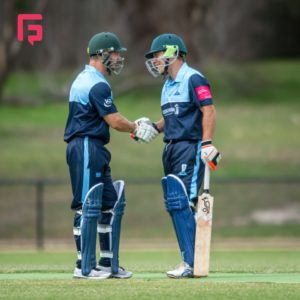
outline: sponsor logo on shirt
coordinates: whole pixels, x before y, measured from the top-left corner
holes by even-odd
[[[175,109],[174,114],[177,115],[179,114],[179,106],[180,105],[176,104],[174,106]]]
[[[200,86],[196,88],[195,87],[195,91],[199,101],[203,101],[207,99],[211,99],[212,97],[211,92],[209,87],[205,85],[201,86]]]
[[[110,107],[112,104],[112,99],[110,98],[106,98],[108,99],[104,99],[104,106],[106,107]]]
[[[171,114],[178,115],[179,113],[179,105],[177,104],[175,104],[174,107],[167,108],[163,110],[162,111],[162,112],[164,116],[173,115]]]

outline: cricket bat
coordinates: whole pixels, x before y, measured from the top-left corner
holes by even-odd
[[[209,191],[210,179],[210,169],[207,163],[205,166],[204,181],[204,187],[202,195],[198,196],[198,201],[196,219],[196,233],[195,240],[194,263],[194,277],[204,277],[208,276],[209,272],[210,252],[212,222],[213,202],[214,198],[210,195]]]

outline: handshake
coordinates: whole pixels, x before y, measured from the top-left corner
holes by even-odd
[[[136,120],[135,121],[136,127],[134,131],[130,134],[130,137],[136,141],[141,144],[150,142],[159,135],[160,132],[155,123],[151,122],[149,118],[143,117]]]

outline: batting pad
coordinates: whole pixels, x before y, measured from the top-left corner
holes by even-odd
[[[166,198],[165,202],[166,208],[170,215],[172,219],[178,242],[184,261],[192,267],[194,262],[195,231],[195,219],[192,211],[189,204],[189,199],[184,185],[180,178],[172,174],[166,177],[166,179],[163,178],[162,182],[163,188],[166,180],[166,193]]]
[[[82,209],[81,235],[81,250],[82,260],[81,265],[82,273],[85,277],[90,273],[92,269],[96,267],[96,249],[97,227],[98,219],[100,214],[102,203],[103,184],[100,183],[93,186],[88,192],[85,198]]]
[[[114,187],[118,195],[118,199],[115,205],[113,210],[114,214],[113,218],[114,218],[112,225],[112,249],[113,253],[112,262],[111,268],[112,266],[112,274],[116,274],[118,273],[119,265],[119,244],[120,240],[121,226],[122,216],[123,216],[126,204],[125,195],[125,185],[124,181],[120,180],[114,182]]]
[[[165,206],[168,212],[170,213],[169,209],[168,209],[167,192],[167,177],[163,177],[161,181],[162,186],[163,190],[164,200]],[[179,239],[177,232],[175,222],[174,224],[174,219],[171,217],[173,225],[173,226],[175,230],[176,235],[180,250],[181,253],[185,252],[184,251],[184,246],[181,239]]]
[[[109,236],[109,249],[106,251],[101,250],[101,258],[105,257],[111,259],[111,264],[112,274],[117,274],[119,269],[119,248],[121,229],[122,216],[123,216],[126,204],[125,195],[125,181],[119,180],[113,183],[115,189],[118,197],[116,202],[113,208],[107,211],[102,211],[102,218],[98,227],[98,231],[101,235],[101,238],[104,238],[107,233]]]

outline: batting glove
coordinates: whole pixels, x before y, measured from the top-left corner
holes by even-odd
[[[214,172],[217,168],[217,165],[219,162],[221,158],[221,155],[217,149],[212,145],[212,141],[210,140],[205,140],[207,141],[203,141],[201,145],[201,159],[205,165],[207,163]]]
[[[159,130],[157,130],[157,126],[153,123],[151,122],[149,118],[143,117],[141,118],[140,118],[135,121],[136,127],[135,131],[129,136],[139,143],[143,144],[144,143],[148,143],[153,140],[153,139],[159,135]]]

